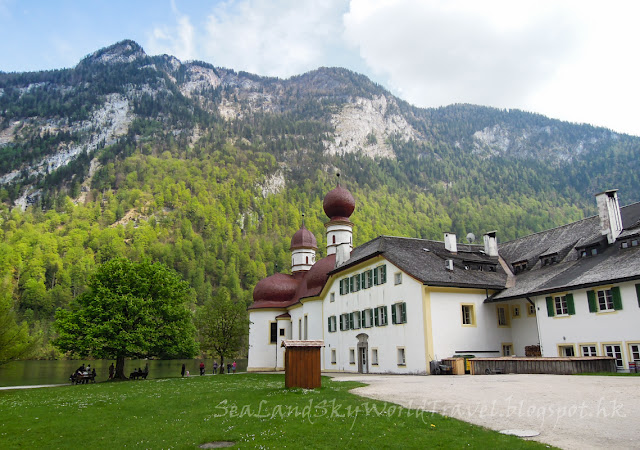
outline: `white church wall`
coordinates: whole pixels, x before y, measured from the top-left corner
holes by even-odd
[[[272,370],[276,367],[277,361],[276,362],[278,348],[277,343],[270,343],[271,323],[277,323],[276,316],[283,313],[282,311],[266,310],[251,310],[249,314],[250,325],[249,334],[249,347],[248,351],[249,371]]]
[[[531,305],[525,298],[508,302],[511,310],[511,325],[514,350],[514,354],[518,356],[525,356],[525,347],[539,344],[538,330],[537,325],[537,316],[540,312],[535,304]]]

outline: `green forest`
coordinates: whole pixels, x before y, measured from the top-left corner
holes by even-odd
[[[383,234],[441,240],[444,232],[454,232],[462,242],[467,234],[497,230],[500,242],[571,222],[596,212],[593,192],[619,187],[623,204],[640,200],[640,139],[624,136],[613,139],[610,131],[563,123],[528,113],[462,105],[423,111],[398,100],[396,107],[424,138],[407,141],[391,135],[386,142],[394,151],[396,159],[372,158],[363,154],[327,155],[323,143],[333,131],[329,115],[354,96],[391,95],[364,77],[342,69],[322,69],[284,81],[219,69],[215,73],[234,82],[200,91],[192,98],[182,95],[178,87],[188,78],[185,66],[168,73],[166,57],[147,57],[130,64],[100,65],[92,62],[90,55],[73,70],[0,75],[0,132],[21,119],[25,125],[11,143],[0,146],[0,176],[19,169],[23,176],[0,186],[0,300],[11,304],[19,322],[26,321],[31,335],[42,337],[33,356],[39,358],[65,357],[50,342],[55,338],[52,325],[57,308],[66,309],[84,291],[97,266],[118,257],[159,262],[176,271],[190,287],[191,308],[194,312],[220,295],[249,306],[254,285],[265,276],[290,270],[290,239],[303,220],[319,241],[318,258],[325,255],[323,198],[336,184],[336,172],[356,199],[354,241],[356,246]],[[145,84],[146,93],[131,95],[135,118],[125,134],[109,145],[102,143],[56,171],[33,175],[26,168],[44,156],[99,131],[90,127],[74,131],[72,125],[85,121],[108,94],[130,95],[127,87]],[[554,126],[557,133],[542,133],[524,152],[489,156],[470,144],[474,130],[498,123],[511,130]],[[564,142],[575,144],[577,139],[596,143],[568,161],[553,155]],[[275,109],[267,113],[249,104],[251,92],[273,92]],[[232,119],[224,119],[212,108],[223,100],[235,103],[243,113]],[[40,193],[25,211],[12,205],[28,186]],[[65,121],[70,129],[55,133],[41,131],[38,124],[46,120]],[[264,188],[273,177],[285,180],[281,188],[269,191]],[[89,175],[90,161],[98,162],[96,173]],[[56,84],[75,86],[71,91],[55,89]],[[240,82],[256,84],[248,94]],[[153,95],[146,91],[163,88]]]

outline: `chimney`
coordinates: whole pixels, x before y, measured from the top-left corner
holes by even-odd
[[[494,257],[498,256],[498,247],[496,235],[497,231],[491,231],[484,234],[483,239],[484,237],[484,251],[486,255]]]
[[[452,233],[444,233],[444,237],[445,249],[452,253],[457,253],[457,248],[456,235]]]
[[[623,229],[621,215],[617,195],[617,189],[605,191],[596,195],[596,198],[600,223],[600,227],[602,235],[607,237],[608,243],[613,244]]]

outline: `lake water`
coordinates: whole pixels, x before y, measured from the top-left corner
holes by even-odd
[[[39,360],[35,361],[17,361],[0,366],[0,387],[24,385],[59,384],[69,383],[69,377],[82,363],[91,365],[97,371],[96,382],[106,381],[108,377],[108,368],[111,363],[116,363],[112,360],[64,360],[44,361]],[[213,368],[213,359],[182,359],[178,360],[125,360],[125,374],[129,374],[137,368],[144,368],[145,364],[149,364],[149,378],[180,377],[183,362],[191,375],[199,375],[199,365],[201,361],[205,362],[206,373],[211,375]],[[247,359],[236,359],[238,372],[246,371],[247,365]],[[229,362],[234,360],[225,360],[225,365]]]

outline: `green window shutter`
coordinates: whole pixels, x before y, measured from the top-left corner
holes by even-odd
[[[553,298],[549,296],[550,297],[546,297],[546,300],[548,317],[552,317],[555,316],[555,307]]]
[[[612,296],[613,298],[614,310],[622,310],[623,308],[621,295],[619,287],[616,286],[611,288]]]
[[[572,294],[568,294],[567,293],[566,298],[568,313],[570,315],[575,315],[575,308],[573,296]]]
[[[375,326],[379,326],[379,308],[377,308],[375,309],[374,318]]]
[[[365,320],[366,314],[366,310],[362,310],[361,315],[361,321],[362,327],[366,327],[366,318]]]
[[[343,280],[340,280],[339,283],[339,289],[340,295],[344,295],[344,293]]]
[[[386,305],[382,307],[381,307],[383,311],[382,318],[382,325],[387,325],[388,321],[387,307]]]
[[[373,283],[374,285],[378,285],[379,284],[378,269],[376,268],[374,269],[373,270]]]
[[[392,324],[397,324],[397,318],[396,309],[397,309],[396,305],[392,305],[391,309],[392,313]]]
[[[349,278],[345,278],[344,281],[344,286],[345,294],[348,294],[350,291],[350,287]]]
[[[331,324],[331,317],[328,317],[328,331],[330,332],[332,331]]]
[[[348,279],[349,285],[349,290],[350,292],[354,292],[354,288],[353,284],[354,280],[353,277],[349,277]]]
[[[366,286],[365,283],[366,276],[365,273],[362,273],[360,276],[360,289],[365,289]]]
[[[384,265],[380,267],[380,284],[382,284],[386,283],[386,265]]]
[[[595,291],[591,290],[587,292],[588,301],[589,307],[589,311],[592,313],[596,313],[598,310],[598,308],[596,300],[596,296]]]
[[[354,329],[355,327],[354,313],[353,312],[349,314],[349,329]]]
[[[639,308],[640,306],[640,284],[637,284],[635,285],[637,297],[638,303]]]
[[[343,321],[344,315],[341,314],[340,317],[340,330],[343,331],[344,329],[344,319]]]
[[[401,323],[405,323],[407,322],[406,313],[406,304],[404,301],[401,305]]]

